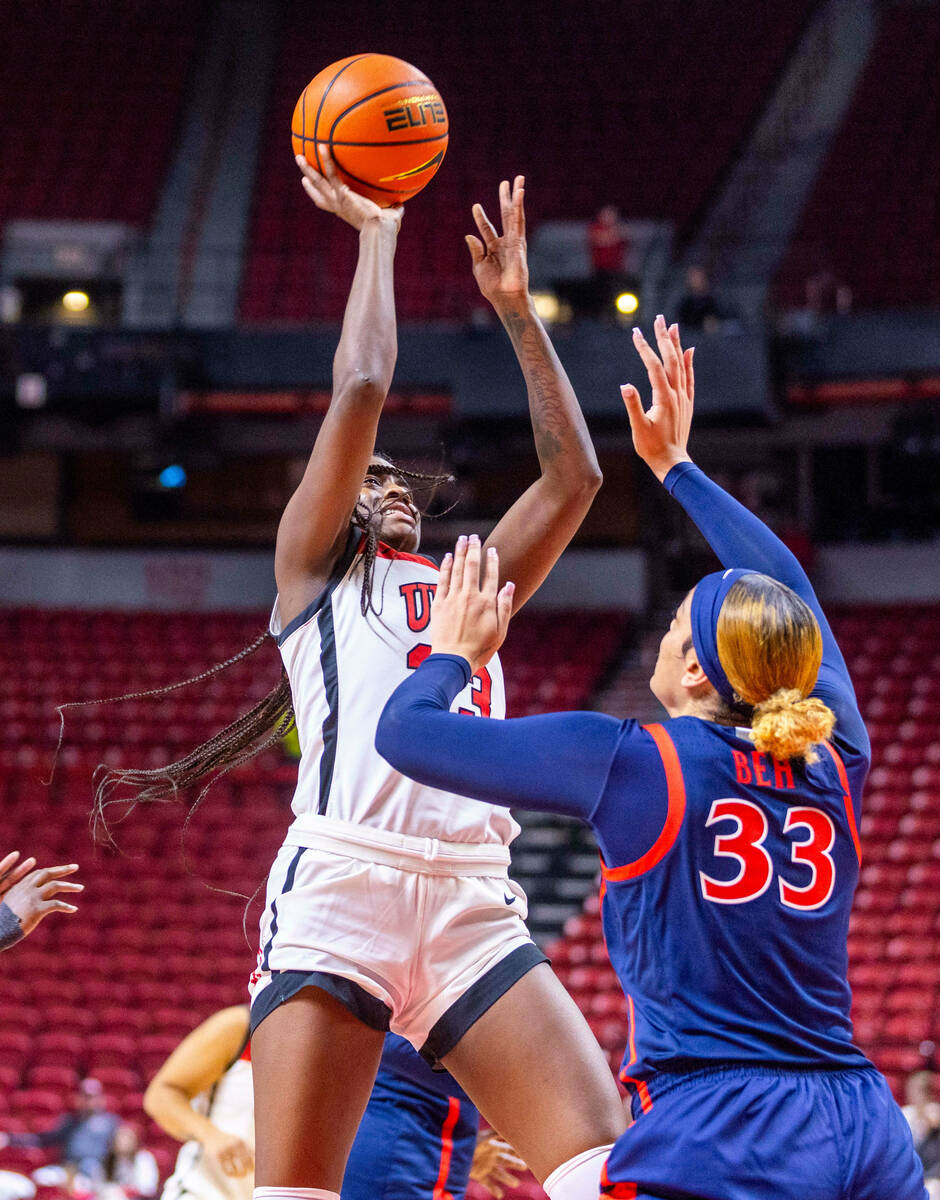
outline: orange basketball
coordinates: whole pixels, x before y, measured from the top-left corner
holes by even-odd
[[[311,165],[321,171],[320,149],[328,144],[341,177],[351,188],[385,207],[400,203],[418,193],[436,173],[447,149],[449,124],[442,97],[423,73],[401,59],[381,54],[359,54],[337,61],[315,76],[301,94],[293,114],[291,130],[294,153],[303,155]]]

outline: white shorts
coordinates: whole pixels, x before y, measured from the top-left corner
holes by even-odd
[[[261,922],[258,968],[252,977],[252,1030],[280,1004],[307,985],[325,989],[371,1027],[401,1034],[433,1065],[452,1049],[471,1025],[530,968],[547,960],[534,944],[524,923],[527,907],[524,891],[508,877],[509,852],[506,846],[447,843],[323,818],[318,819],[316,833],[303,832],[303,846],[292,843],[290,831],[269,873],[265,910]]]

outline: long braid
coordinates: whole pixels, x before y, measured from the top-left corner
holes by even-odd
[[[187,824],[211,787],[218,779],[280,741],[289,728],[294,716],[289,682],[283,670],[279,683],[251,709],[181,759],[159,768],[147,769],[110,767],[101,763],[94,773],[95,797],[93,809],[93,829],[103,829],[111,839],[105,811],[113,804],[127,804],[127,796],[113,796],[116,790],[123,787],[134,789],[131,799],[132,807],[140,803],[178,800],[179,793],[192,787],[207,775],[211,776],[190,805]]]
[[[247,712],[237,718],[182,758],[161,767],[150,769],[112,767],[102,762],[92,775],[95,789],[91,823],[96,834],[102,829],[113,843],[105,811],[114,804],[135,806],[139,803],[177,800],[181,792],[193,786],[207,776],[211,776],[190,807],[187,823],[215,781],[279,741],[288,730],[294,715],[289,681],[282,665],[279,682]],[[70,702],[57,706],[61,726],[53,768],[47,783],[51,784],[64,735],[65,713],[67,709],[116,703],[127,700],[160,696],[196,684],[216,675],[253,654],[272,637],[266,631],[231,657],[189,678],[165,686],[94,700]],[[131,789],[131,795],[115,796],[115,790],[125,787]]]

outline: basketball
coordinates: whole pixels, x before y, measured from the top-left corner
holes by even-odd
[[[358,54],[337,61],[318,73],[305,88],[294,109],[291,128],[293,149],[322,172],[321,148],[328,144],[341,179],[353,189],[384,207],[399,204],[420,192],[437,172],[447,148],[449,124],[443,100],[431,81],[418,69],[396,57],[380,54]]]

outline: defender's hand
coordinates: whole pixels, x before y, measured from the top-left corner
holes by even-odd
[[[466,237],[473,264],[473,273],[482,294],[496,307],[504,300],[517,300],[528,293],[528,275],[524,207],[524,176],[517,175],[511,189],[508,181],[502,181],[499,188],[502,235],[498,234],[479,203],[473,206],[472,213],[482,240],[472,235]]]
[[[391,227],[397,232],[404,211],[401,205],[383,209],[371,200],[353,191],[340,178],[328,146],[321,144],[320,157],[324,170],[322,174],[309,164],[301,154],[294,157],[302,174],[302,186],[318,208],[337,215],[358,230],[371,222]]]
[[[470,1178],[486,1189],[498,1200],[503,1196],[506,1189],[514,1187],[518,1181],[519,1174],[526,1169],[525,1163],[518,1156],[510,1145],[494,1133],[480,1133],[470,1170]]]
[[[19,919],[24,936],[30,933],[43,918],[53,912],[75,913],[78,909],[73,905],[55,897],[61,892],[80,892],[85,888],[82,884],[64,881],[64,877],[72,874],[80,868],[75,863],[33,870],[8,890],[4,898],[7,905]]]
[[[639,455],[661,482],[672,467],[681,461],[691,461],[687,449],[694,404],[693,349],[683,350],[677,324],[667,329],[664,318],[660,315],[653,324],[661,357],[649,346],[638,326],[633,329],[634,344],[646,368],[652,389],[652,405],[646,412],[637,389],[631,385],[622,385],[621,392],[630,422],[634,446]]]
[[[498,585],[499,569],[497,550],[492,547],[488,549],[482,576],[480,570],[482,549],[478,536],[458,538],[454,554],[444,556],[431,613],[430,634],[432,653],[447,653],[461,656],[469,661],[473,673],[484,667],[505,639],[511,614],[514,584],[508,581],[500,590]]]

